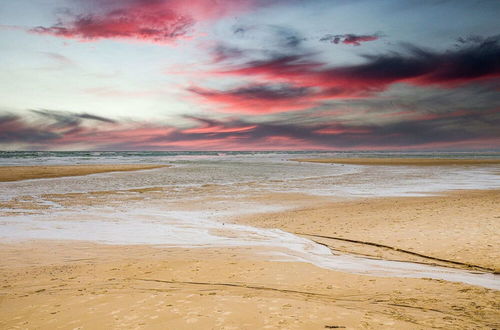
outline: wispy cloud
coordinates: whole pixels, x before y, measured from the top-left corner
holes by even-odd
[[[218,70],[215,74],[247,77],[251,76],[262,79],[296,84],[304,87],[337,88],[345,88],[362,91],[380,91],[395,83],[406,83],[416,85],[436,85],[442,87],[448,87],[491,78],[500,77],[500,37],[487,38],[484,42],[445,52],[436,52],[424,49],[411,45],[405,45],[405,52],[401,53],[394,52],[377,55],[364,55],[365,63],[353,65],[339,66],[331,66],[325,62],[314,60],[314,54],[308,53],[289,55],[283,55],[279,54],[263,60],[249,61],[240,66]]]
[[[300,50],[291,54],[275,53],[264,53],[264,59],[256,60],[249,60],[245,50],[219,45],[215,47],[215,55],[220,68],[206,73],[206,77],[229,76],[239,78],[247,82],[240,87],[228,89],[220,89],[192,86],[187,89],[203,104],[211,103],[216,111],[239,113],[267,114],[279,112],[305,110],[321,105],[328,101],[367,98],[374,99],[394,85],[399,84],[449,89],[472,83],[491,80],[500,77],[500,37],[490,37],[457,49],[441,52],[436,52],[405,44],[403,52],[392,52],[375,55],[363,55],[364,63],[352,65],[333,66],[324,61],[317,60],[316,53]],[[224,59],[230,59],[233,64],[221,63]]]
[[[295,87],[291,85],[281,84],[252,84],[237,88],[226,90],[216,90],[198,87],[192,87],[188,90],[195,94],[204,101],[217,105],[223,106],[222,111],[239,113],[257,114],[299,110],[315,105],[315,101],[322,97],[311,88],[303,87]]]
[[[361,45],[361,43],[373,41],[380,39],[383,36],[380,32],[375,34],[367,35],[345,34],[337,34],[335,35],[331,34],[327,34],[319,39],[320,41],[333,43],[334,44],[338,44],[340,43],[348,45],[359,46]]]
[[[382,124],[348,124],[332,119],[314,124],[291,123],[280,120],[257,122],[241,119],[232,119],[218,120],[194,116],[184,117],[192,122],[191,127],[176,127],[168,124],[124,121],[119,122],[95,115],[45,111],[33,112],[38,117],[34,121],[18,115],[6,114],[0,116],[0,145],[9,144],[23,145],[26,149],[70,149],[76,145],[91,143],[90,149],[101,150],[153,150],[157,149],[172,150],[253,150],[300,149],[391,149],[472,148],[480,146],[484,148],[498,146],[500,135],[496,129],[500,123],[499,110],[492,110],[488,112],[475,112],[459,111],[431,118],[407,118]]]

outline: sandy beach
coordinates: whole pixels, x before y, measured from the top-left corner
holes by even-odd
[[[133,171],[151,169],[165,167],[165,165],[135,164],[108,164],[104,165],[69,165],[59,166],[55,165],[39,166],[0,166],[0,182],[18,181],[21,180],[45,178],[52,178],[70,176],[77,176],[101,173],[112,172]]]
[[[500,272],[500,245],[496,238],[500,232],[500,215],[498,211],[499,189],[489,191],[463,191],[448,193],[440,196],[364,199],[323,204],[319,204],[313,207],[283,212],[271,213],[238,218],[238,222],[260,227],[277,228],[302,235],[329,245],[336,250],[395,260],[409,260],[428,263],[437,263],[452,267],[469,267]],[[447,263],[442,260],[452,261]]]
[[[2,245],[0,324],[2,328],[94,328],[102,329],[117,328],[159,329],[163,328],[190,329],[199,327],[210,329],[324,329],[330,327],[353,329],[378,329],[383,328],[416,329],[436,327],[451,329],[498,327],[498,291],[456,283],[421,279],[382,278],[334,272],[307,264],[263,261],[250,251],[242,249],[168,249],[139,246],[114,246],[58,242],[33,243]]]
[[[20,242],[2,242],[0,252],[0,328],[52,329],[56,328],[87,329],[129,328],[134,329],[257,329],[315,329],[344,328],[349,329],[498,328],[500,324],[500,291],[461,283],[440,280],[366,276],[320,268],[309,263],[273,260],[264,256],[262,247],[174,248],[155,245],[110,245],[79,241],[32,240]],[[499,242],[500,224],[497,202],[500,196],[500,190],[464,190],[423,197],[395,197],[328,200],[324,198],[291,193],[263,193],[253,196],[251,200],[264,200],[270,203],[287,203],[287,210],[227,217],[224,221],[264,228],[276,228],[303,236],[328,246],[336,251],[372,258],[407,261],[477,271],[498,272],[500,268]],[[49,200],[68,207],[76,208],[115,204],[134,205],[142,200],[163,200],[169,196],[169,190],[158,188],[45,196]],[[208,197],[220,188],[202,185],[195,193]],[[24,209],[36,206],[36,201],[19,205]],[[19,201],[13,200],[7,207],[14,208]],[[87,168],[72,167],[73,173]]]

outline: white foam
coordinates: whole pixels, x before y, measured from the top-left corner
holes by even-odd
[[[183,200],[190,194],[190,189],[209,184],[223,186],[227,190],[231,190],[230,195],[241,192],[248,194],[266,192],[289,192],[306,193],[315,195],[349,197],[414,196],[456,189],[499,189],[498,171],[500,166],[373,166],[303,163],[279,160],[265,161],[260,157],[247,158],[224,156],[225,161],[213,161],[204,160],[188,162],[175,162],[173,167],[130,172],[101,173],[86,176],[28,180],[16,182],[0,182],[0,199],[6,200],[21,196],[39,196],[49,193],[65,193],[136,189],[137,188],[162,187],[176,193]]]
[[[135,209],[127,211],[110,210],[93,210],[91,214],[67,211],[44,215],[20,216],[5,217],[0,220],[0,239],[8,240],[48,239],[53,240],[80,240],[108,244],[146,244],[185,248],[202,247],[264,247],[269,257],[274,260],[304,262],[328,269],[364,275],[421,278],[428,278],[467,283],[493,289],[500,290],[500,277],[492,274],[473,273],[461,270],[410,263],[370,259],[342,254],[335,255],[326,247],[309,240],[278,229],[264,229],[234,224],[226,224],[210,219],[210,215],[205,212],[186,212],[145,209]]]

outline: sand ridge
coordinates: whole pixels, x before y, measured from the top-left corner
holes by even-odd
[[[497,238],[500,236],[500,215],[498,211],[498,200],[500,200],[500,190],[488,190],[484,191],[456,191],[439,196],[387,198],[369,198],[317,204],[307,208],[298,208],[293,210],[238,217],[231,221],[258,227],[275,228],[299,234],[326,236],[340,239],[315,239],[337,250],[352,253],[356,253],[381,258],[442,264],[435,260],[431,261],[403,253],[398,253],[395,249],[406,250],[418,254],[459,263],[474,265],[497,272],[500,272],[500,244]],[[346,240],[371,243],[393,247],[394,249],[379,248],[365,244],[357,244]]]

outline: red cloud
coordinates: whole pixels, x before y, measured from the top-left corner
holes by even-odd
[[[294,124],[283,122],[253,123],[240,120],[215,120],[193,117],[186,118],[194,121],[193,126],[189,128],[181,128],[165,124],[122,122],[86,113],[78,114],[43,110],[32,113],[36,116],[29,119],[14,115],[0,115],[0,145],[15,145],[29,150],[40,149],[127,150],[276,150],[333,149],[375,149],[420,148],[470,146],[485,148],[498,145],[499,137],[494,128],[498,126],[497,109],[485,113],[469,112],[458,112],[431,120],[426,118],[374,125],[348,125],[332,120],[328,123],[314,123]],[[468,128],[464,134],[464,129],[472,118],[476,119],[482,126]]]
[[[245,126],[239,127],[231,127],[227,128],[223,126],[217,125],[210,125],[208,126],[202,127],[198,127],[182,130],[182,133],[187,134],[205,134],[228,133],[233,133],[244,132],[249,131],[257,127],[256,125]]]
[[[452,87],[474,81],[500,77],[500,37],[487,38],[483,43],[462,49],[441,53],[437,53],[409,46],[407,54],[392,53],[387,55],[365,56],[366,62],[361,64],[332,67],[324,63],[309,59],[310,54],[281,56],[259,61],[251,61],[239,67],[215,72],[215,74],[241,76],[246,78],[250,75],[267,82],[271,81],[291,84],[298,86],[312,88],[319,88],[327,94],[330,90],[334,94],[359,97],[368,96],[375,92],[383,91],[389,86],[396,83],[407,83],[415,85],[438,85],[442,87]]]
[[[238,76],[247,78],[251,76],[261,82],[244,88],[246,92],[241,89],[237,89],[226,91],[217,91],[202,89],[190,89],[210,102],[223,104],[227,106],[226,111],[249,113],[266,113],[302,110],[309,108],[329,99],[349,99],[370,97],[376,92],[382,91],[388,85],[394,82],[394,78],[381,76],[375,78],[371,78],[362,74],[351,74],[348,68],[328,68],[324,63],[308,60],[306,56],[294,55],[281,57],[265,61],[255,61],[248,63],[243,67],[215,72],[213,74]],[[251,86],[273,86],[273,83],[282,86],[292,86],[295,91],[309,91],[299,94],[291,93],[282,97],[269,97],[256,92],[251,93]]]
[[[312,89],[287,85],[252,84],[229,90],[215,90],[196,87],[188,89],[204,101],[214,104],[223,105],[221,111],[253,114],[272,113],[299,110],[315,105],[318,100],[324,97],[316,92]]]
[[[320,134],[333,135],[346,134],[369,134],[371,131],[369,129],[357,128],[350,128],[339,126],[341,127],[325,128],[319,129],[313,132]]]
[[[337,35],[327,34],[319,40],[322,41],[328,41],[334,44],[339,44],[340,42],[344,44],[350,45],[359,46],[364,42],[374,41],[380,39],[381,35],[377,34],[371,35],[361,35],[349,34]]]
[[[372,97],[397,83],[403,83],[415,85],[435,85],[445,88],[451,88],[463,84],[500,77],[500,37],[492,37],[466,48],[442,53],[431,52],[407,45],[407,54],[390,53],[386,55],[364,56],[365,63],[333,67],[325,63],[311,59],[312,55],[305,53],[293,55],[279,55],[263,60],[251,61],[231,68],[211,72],[211,74],[234,76],[246,79],[253,78],[254,82],[242,87],[226,90],[217,90],[195,87],[189,89],[205,102],[221,105],[217,111],[257,114],[305,110],[322,104],[325,100],[363,98]],[[232,56],[241,56],[242,50],[231,50]]]
[[[376,41],[375,40],[379,39],[379,36],[375,35],[359,35],[347,34],[342,42],[345,44],[351,44],[355,46],[359,46],[362,42]]]
[[[218,90],[196,87],[192,87],[188,90],[196,95],[203,102],[207,102],[211,104],[222,105],[218,110],[224,112],[228,112],[250,114],[265,114],[292,111],[298,111],[313,107],[328,99],[364,97],[368,95],[359,91],[345,88],[329,88],[324,90],[317,88],[296,86],[289,84],[249,84],[242,87],[226,90]]]
[[[196,22],[216,19],[250,9],[254,4],[254,0],[234,0],[225,2],[210,0],[123,0],[112,3],[106,0],[98,0],[93,12],[71,16],[50,27],[39,27],[32,29],[32,32],[82,40],[90,40],[114,38],[119,39],[129,39],[164,43],[168,43],[178,38],[186,36]]]

